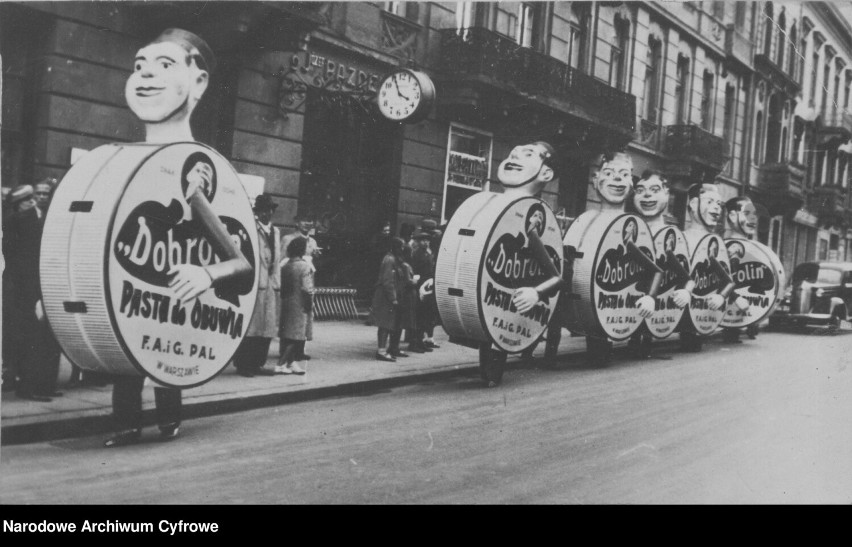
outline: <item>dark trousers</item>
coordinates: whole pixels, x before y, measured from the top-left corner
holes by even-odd
[[[144,377],[138,376],[116,376],[114,380],[112,400],[114,419],[119,430],[142,428],[142,393],[144,385]],[[181,419],[182,395],[180,389],[154,387],[157,422],[160,427],[172,424],[179,424]]]
[[[56,391],[61,351],[47,321],[38,321],[33,317],[33,321],[26,321],[20,331],[20,338],[14,349],[18,361],[16,372],[19,378],[17,385],[17,392],[21,394],[32,394],[49,396]]]
[[[265,365],[268,355],[271,342],[271,338],[259,337],[247,337],[243,339],[232,360],[235,367],[240,370],[250,371],[259,369]]]

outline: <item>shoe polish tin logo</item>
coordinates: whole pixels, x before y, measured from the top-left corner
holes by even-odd
[[[673,295],[676,290],[683,288],[689,278],[690,267],[688,246],[681,230],[670,225],[658,231],[654,237],[654,244],[656,251],[656,263],[665,273],[657,296],[653,315],[645,320],[646,325],[653,336],[657,338],[668,338],[676,329],[685,312],[685,308],[680,308],[675,304]]]
[[[169,285],[170,273],[176,266],[187,264],[204,267],[220,263],[221,255],[200,219],[194,217],[187,193],[192,189],[191,181],[201,172],[201,188],[212,209],[249,263],[256,265],[257,237],[253,213],[242,185],[230,164],[214,151],[190,143],[163,148],[140,165],[115,212],[109,247],[108,270],[110,312],[126,352],[135,364],[160,383],[176,387],[185,387],[205,382],[220,371],[234,354],[244,335],[251,317],[256,298],[256,273],[236,281],[226,280],[216,287],[212,287],[190,302],[179,301]]]
[[[772,251],[760,243],[744,239],[726,239],[725,243],[728,251],[731,268],[731,274],[735,284],[734,292],[749,301],[749,307],[745,312],[737,306],[729,305],[723,317],[722,326],[736,328],[749,326],[762,320],[774,309],[780,296],[780,289],[783,285],[784,272],[780,262]]]
[[[711,310],[708,304],[709,297],[725,287],[726,283],[723,273],[719,271],[720,267],[729,273],[730,269],[729,257],[723,240],[719,235],[709,234],[702,237],[696,245],[691,258],[691,276],[695,284],[689,310],[689,316],[696,333],[703,335],[708,335],[715,331],[720,325],[725,312],[725,305],[716,310]]]
[[[598,240],[591,280],[591,305],[599,327],[612,340],[624,340],[633,334],[643,323],[637,305],[638,300],[648,292],[653,274],[636,259],[635,252],[641,252],[649,257],[653,257],[654,244],[650,230],[644,221],[635,215],[626,214],[618,217],[608,226]],[[594,228],[602,225],[596,222],[585,233],[590,242],[595,239]]]
[[[523,351],[539,338],[549,322],[557,301],[557,296],[540,300],[530,311],[520,314],[512,303],[512,298],[516,289],[522,287],[534,287],[551,277],[538,260],[528,233],[534,229],[557,272],[561,272],[562,250],[561,234],[554,214],[542,201],[535,198],[524,198],[513,202],[499,214],[486,243],[479,274],[479,297],[481,304],[481,319],[486,330],[495,345],[507,352]]]

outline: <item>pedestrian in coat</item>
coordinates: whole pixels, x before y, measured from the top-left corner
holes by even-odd
[[[405,244],[401,238],[392,238],[390,251],[383,257],[372,302],[371,313],[371,321],[378,327],[377,337],[378,347],[376,357],[380,361],[395,362],[396,358],[388,350],[399,347],[401,333],[401,325],[400,302],[404,288],[404,274],[402,269],[403,255]]]
[[[432,235],[426,232],[420,231],[413,234],[413,246],[411,264],[414,275],[418,277],[417,282],[417,296],[415,300],[415,333],[407,350],[417,353],[433,352],[434,341],[427,345],[424,339],[432,340],[435,323],[432,302],[428,299],[422,286],[432,279],[434,274],[434,258],[429,246],[429,241]]]
[[[271,218],[277,206],[271,195],[263,193],[256,198],[254,208],[259,245],[258,262],[258,288],[255,308],[244,339],[240,345],[233,359],[234,366],[241,376],[250,377],[257,375],[274,375],[273,370],[264,368],[267,359],[272,338],[277,337],[280,318],[280,296],[279,243],[281,238],[279,229],[271,224]]]
[[[303,355],[305,341],[312,339],[313,297],[313,273],[311,265],[305,258],[308,246],[308,239],[299,237],[292,239],[287,248],[288,259],[281,272],[281,319],[279,333],[281,344],[280,358],[274,373],[305,375],[305,371],[299,364],[299,356]]]
[[[12,368],[17,375],[16,392],[19,398],[49,403],[52,397],[61,396],[56,387],[59,370],[60,350],[44,314],[41,299],[41,287],[39,279],[40,248],[46,211],[37,206],[32,185],[20,185],[11,192],[11,199],[16,210],[4,224],[3,249],[7,262],[5,276],[10,285],[4,292],[10,301],[4,310],[9,315],[3,321],[6,328],[4,344],[11,344],[7,356],[12,360]]]
[[[407,340],[409,338],[413,340],[417,330],[416,313],[417,289],[419,276],[414,274],[412,267],[410,263],[411,248],[406,244],[403,250],[403,259],[400,265],[403,280],[402,284],[403,288],[399,300],[399,316],[400,328],[405,331]],[[407,353],[401,350],[398,344],[394,345],[389,345],[388,352],[395,357],[409,357]]]

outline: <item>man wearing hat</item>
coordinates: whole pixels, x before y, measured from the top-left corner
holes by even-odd
[[[279,229],[270,222],[277,205],[269,194],[263,193],[256,198],[254,208],[259,245],[258,267],[259,273],[256,305],[245,336],[233,359],[234,365],[240,375],[247,377],[259,375],[270,376],[274,374],[273,370],[264,368],[272,338],[277,336],[280,310],[280,269],[278,265],[281,258],[280,251],[280,244],[281,237]]]
[[[9,358],[11,373],[17,376],[16,391],[18,397],[41,402],[50,402],[52,397],[63,395],[55,390],[59,369],[60,350],[43,313],[41,305],[41,289],[39,279],[39,257],[45,214],[36,205],[34,188],[30,185],[20,185],[13,189],[9,196],[14,212],[4,224],[3,249],[7,262],[7,269],[4,273],[4,345],[9,345],[4,356]]]

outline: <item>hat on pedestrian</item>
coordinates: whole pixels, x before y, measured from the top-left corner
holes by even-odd
[[[11,191],[9,197],[10,203],[13,205],[33,197],[34,193],[34,188],[30,185],[19,185]]]
[[[271,195],[266,193],[264,193],[257,196],[253,209],[256,212],[274,211],[277,208],[278,204],[274,202],[274,201]]]

